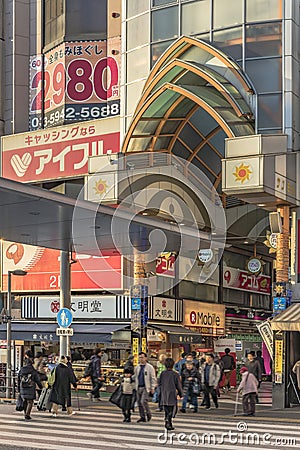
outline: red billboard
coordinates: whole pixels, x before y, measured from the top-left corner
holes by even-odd
[[[234,289],[265,294],[270,294],[271,284],[271,277],[264,275],[257,275],[249,273],[249,272],[229,267],[224,267],[223,282],[223,287],[226,288]]]
[[[119,152],[120,146],[119,118],[112,118],[101,121],[92,121],[58,127],[51,129],[6,136],[1,138],[2,144],[2,176],[16,181],[27,182],[41,181],[86,175],[88,171],[88,157]]]
[[[42,109],[43,111],[43,124],[45,128],[69,122],[98,119],[120,115],[120,78],[119,74],[120,60],[120,37],[115,37],[102,41],[83,41],[63,43],[43,55],[31,58],[30,67],[30,129],[36,129],[42,126]]]
[[[2,250],[3,258],[3,291],[7,291],[7,272],[12,270],[21,269],[27,272],[27,276],[12,276],[12,292],[26,292],[59,291],[60,287],[60,251],[22,244],[9,242],[3,242]],[[77,262],[71,265],[71,290],[91,291],[100,289],[113,291],[122,289],[122,257],[118,255],[103,257],[73,253],[73,258]]]

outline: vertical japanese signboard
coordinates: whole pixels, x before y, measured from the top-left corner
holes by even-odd
[[[41,127],[50,127],[67,122],[97,119],[120,115],[119,73],[120,59],[120,37],[115,37],[104,41],[84,41],[63,43],[41,56],[32,57],[30,63],[30,129],[34,130]]]

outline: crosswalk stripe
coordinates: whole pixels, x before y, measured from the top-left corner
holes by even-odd
[[[272,435],[272,449],[283,448],[283,446],[276,445],[275,439],[294,438],[299,442],[300,432],[296,426],[289,426],[282,424],[276,424],[276,430],[272,424],[258,423],[253,420],[247,422],[237,419],[217,419],[212,416],[208,419],[201,417],[177,416],[173,423],[177,429],[173,434],[174,438],[173,442],[170,441],[170,433],[166,438],[164,426],[164,416],[155,415],[150,423],[138,423],[124,424],[120,411],[104,410],[100,409],[96,411],[80,411],[78,415],[70,417],[62,414],[53,419],[48,413],[34,412],[32,422],[25,422],[21,414],[16,412],[0,413],[0,443],[14,445],[18,448],[25,448],[55,450],[82,450],[117,449],[121,448],[136,450],[173,450],[180,449],[188,444],[178,442],[178,436],[184,432],[188,439],[192,432],[195,438],[203,439],[203,432],[215,437],[214,450],[230,450],[234,449],[241,450],[256,450],[261,447],[250,441],[246,446],[243,440],[246,432],[252,434],[256,433],[261,437],[265,433]],[[231,443],[228,436],[221,442],[222,432],[227,434],[230,430],[238,435],[241,442]],[[238,422],[244,424],[249,429],[244,431],[237,429]],[[203,448],[210,444],[206,443],[197,448]],[[297,448],[293,445],[284,448]],[[134,419],[139,418],[136,413]]]

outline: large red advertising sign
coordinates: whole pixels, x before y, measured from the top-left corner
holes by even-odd
[[[86,175],[88,171],[88,157],[102,155],[102,154],[119,152],[120,145],[119,118],[100,121],[92,121],[32,132],[2,137],[2,176],[14,180],[24,182],[30,182]]]
[[[42,121],[45,128],[70,121],[89,120],[119,115],[120,111],[119,67],[120,63],[120,37],[115,37],[104,41],[85,41],[64,43],[48,52],[43,56],[32,57],[30,63],[30,129],[36,129],[42,126]],[[44,114],[42,119],[42,109]]]
[[[3,242],[3,291],[7,291],[7,272],[12,270],[21,269],[27,272],[27,276],[12,276],[12,288],[13,292],[20,292],[59,291],[60,287],[60,251],[49,249],[17,243],[7,242]],[[97,290],[101,289],[114,291],[122,289],[122,257],[118,255],[103,257],[87,255],[73,254],[74,260],[78,262],[71,265],[71,290]]]
[[[265,275],[257,275],[251,274],[246,271],[243,271],[238,269],[225,267],[223,277],[223,287],[227,288],[234,289],[265,294],[270,294],[271,278]]]

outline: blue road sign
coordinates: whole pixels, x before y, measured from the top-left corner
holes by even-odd
[[[61,308],[57,314],[57,322],[60,327],[66,328],[70,326],[72,322],[73,317],[71,311],[67,308]]]

